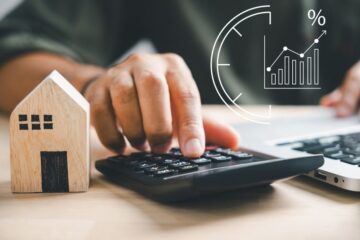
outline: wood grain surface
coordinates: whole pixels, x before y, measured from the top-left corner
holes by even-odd
[[[153,240],[192,240],[263,239],[326,240],[333,239],[360,240],[360,195],[348,192],[302,177],[276,183],[269,187],[223,194],[209,198],[169,205],[160,204],[147,199],[131,191],[108,182],[93,167],[94,160],[111,154],[101,146],[92,129],[91,142],[92,173],[89,191],[84,193],[63,193],[12,194],[10,187],[10,179],[8,125],[7,117],[0,117],[0,240],[25,239],[43,240],[58,239],[64,240],[69,239],[83,240],[88,239]],[[219,106],[208,106],[204,108],[205,114],[213,115],[219,119],[230,122],[240,122],[226,108]],[[311,107],[275,107],[274,116],[299,115],[315,109]]]

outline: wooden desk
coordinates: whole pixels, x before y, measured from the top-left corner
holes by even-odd
[[[360,239],[360,195],[338,190],[332,187],[301,177],[283,182],[276,183],[269,187],[247,191],[223,194],[215,197],[178,204],[163,205],[144,198],[135,193],[108,182],[92,167],[91,187],[89,192],[72,194],[11,194],[10,189],[10,173],[9,166],[8,121],[6,117],[0,117],[0,239],[32,239],[41,240],[62,239],[60,240],[73,239],[79,240],[86,239],[157,239],[178,239],[182,240],[203,239],[209,240],[218,239],[319,239]],[[203,111],[227,121],[239,121],[227,109],[217,106],[207,106]],[[94,133],[92,139],[92,160],[110,154],[101,147]],[[275,116],[286,114],[301,114],[312,108],[298,108],[280,107],[274,112]]]

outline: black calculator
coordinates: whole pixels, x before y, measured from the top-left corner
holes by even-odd
[[[281,159],[242,149],[235,151],[214,146],[208,146],[202,156],[198,158],[187,158],[183,156],[179,148],[173,148],[168,153],[162,154],[158,154],[147,152],[136,152],[129,155],[121,155],[109,157],[103,160],[96,161],[95,165],[97,169],[112,181],[148,197],[162,202],[176,201],[227,191],[250,187],[270,184],[276,180],[287,178],[301,174],[307,173],[320,167],[324,161],[322,155],[317,155],[288,159]]]

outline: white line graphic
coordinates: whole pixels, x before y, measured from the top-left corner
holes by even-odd
[[[320,36],[314,40],[312,44],[302,53],[299,53],[285,46],[284,45],[283,49],[273,62],[269,67],[271,68],[283,54],[284,52],[288,51],[293,53],[297,55],[302,58],[304,57],[304,56],[314,45],[315,44],[319,43],[320,38],[325,34],[328,32],[325,30],[323,30]]]
[[[235,27],[231,28],[241,37],[242,37],[242,35]]]
[[[309,57],[304,57],[314,45],[319,43],[319,41],[327,32],[326,30],[322,30],[320,35],[314,39],[313,43],[302,53],[297,52],[291,49],[286,46],[284,46],[282,50],[271,64],[272,65],[266,65],[266,37],[264,34],[264,89],[322,89],[318,86],[319,84],[319,49],[315,47],[314,51],[313,56]],[[283,67],[276,71],[273,67],[287,51],[307,61],[305,65],[303,61],[293,59],[288,55],[284,56],[283,61]],[[266,83],[267,76],[266,72],[270,72],[269,79],[271,85],[269,87]]]

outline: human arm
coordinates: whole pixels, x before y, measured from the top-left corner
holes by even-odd
[[[204,150],[205,142],[233,148],[237,147],[238,143],[237,133],[228,126],[221,124],[202,116],[200,97],[194,80],[188,68],[182,58],[174,54],[134,55],[130,57],[123,62],[108,69],[79,63],[65,57],[47,53],[34,52],[30,54],[21,55],[5,64],[0,69],[0,110],[10,112],[18,102],[52,70],[57,69],[80,91],[89,79],[96,77],[96,80],[88,85],[85,92],[85,96],[90,103],[92,122],[102,143],[111,150],[122,153],[126,146],[125,137],[132,146],[141,150],[146,150],[148,143],[153,152],[164,152],[168,150],[175,135],[179,140],[179,144],[184,154],[191,157],[200,156]]]

